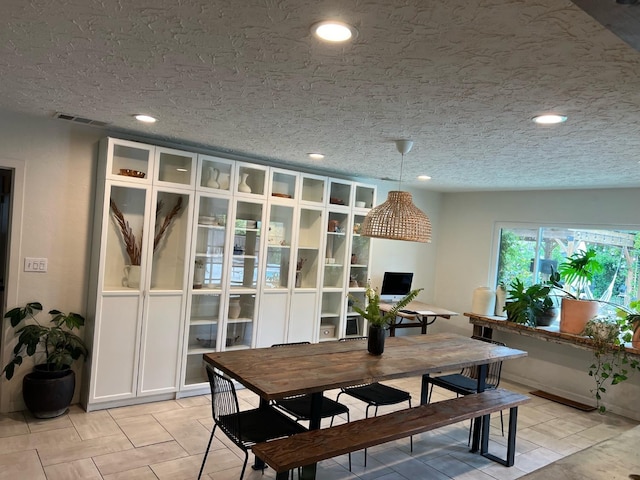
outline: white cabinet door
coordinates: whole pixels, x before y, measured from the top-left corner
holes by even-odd
[[[274,344],[285,343],[286,327],[286,322],[289,299],[289,295],[286,293],[273,293],[263,294],[260,304],[259,328],[257,340],[257,347],[269,347]]]
[[[295,291],[292,296],[287,337],[287,343],[302,342],[307,341],[311,342],[314,341],[314,333],[318,327],[315,322],[316,314],[316,305],[318,294],[316,291]]]
[[[92,377],[94,381],[91,387],[90,402],[100,402],[120,400],[134,397],[136,392],[137,366],[139,334],[139,316],[141,308],[139,295],[112,294],[102,298],[100,314],[92,350]]]
[[[181,352],[179,344],[183,306],[183,296],[181,292],[174,294],[150,294],[145,312],[145,316],[143,325],[140,376],[138,389],[140,395],[157,394],[176,391],[178,383],[178,368]]]

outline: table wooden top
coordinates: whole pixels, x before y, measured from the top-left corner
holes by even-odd
[[[409,319],[414,319],[417,315],[424,316],[432,316],[436,317],[449,318],[452,316],[456,316],[459,314],[437,306],[416,301],[412,301],[402,309],[417,313],[398,312],[397,316]],[[381,311],[388,312],[393,306],[393,304],[384,303],[380,303],[379,307]]]
[[[238,350],[204,354],[204,360],[229,375],[266,400],[271,400],[297,394],[311,393],[358,384],[460,369],[464,367],[523,357],[528,354],[524,351],[504,347],[455,334],[442,333],[431,335],[408,336],[387,338],[383,356],[368,355],[366,340],[339,342],[327,342],[305,345],[293,345],[285,347]]]

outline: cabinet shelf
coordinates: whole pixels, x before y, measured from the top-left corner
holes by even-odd
[[[214,225],[208,224],[198,223],[198,227],[203,229],[207,229],[224,231],[226,228],[226,226]]]
[[[202,295],[221,294],[222,292],[220,285],[213,286],[211,287],[207,285],[209,284],[205,284],[201,287],[203,288],[196,289],[192,289],[192,295]]]
[[[257,259],[258,257],[257,255],[253,255],[237,254],[234,253],[233,255],[233,259],[235,260],[248,259]]]
[[[350,264],[351,268],[368,268],[368,265],[364,264]]]
[[[315,246],[303,246],[301,245],[297,247],[299,248],[297,249],[301,250],[305,250],[318,251],[319,249],[319,247]]]
[[[338,317],[340,316],[340,313],[338,312],[322,312],[320,316],[321,318]]]
[[[226,351],[239,350],[247,349],[251,348],[250,346],[246,345],[235,345],[233,346],[228,347],[225,349]]]
[[[344,232],[327,232],[328,235],[333,236],[338,236],[345,237],[346,235],[346,233]]]
[[[292,247],[289,245],[284,245],[272,244],[268,244],[268,248],[273,249],[289,249]]]
[[[345,266],[342,264],[338,264],[334,263],[332,264],[325,264],[325,267],[341,267]]]
[[[213,325],[214,325],[218,323],[218,319],[209,317],[210,318],[204,317],[191,317],[190,321],[190,325],[192,326]]]
[[[247,323],[252,323],[253,321],[253,319],[244,317],[239,317],[241,318],[229,319],[227,321],[228,324]]]
[[[200,355],[208,353],[214,352],[217,350],[214,348],[192,347],[194,348],[188,348],[187,353],[187,355]]]

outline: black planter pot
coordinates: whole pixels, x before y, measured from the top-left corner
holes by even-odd
[[[67,410],[72,400],[75,389],[75,372],[69,368],[61,371],[49,371],[46,365],[37,365],[32,372],[26,375],[23,380],[23,397],[25,404],[31,413],[37,418],[53,418],[64,414]]]
[[[368,351],[370,354],[378,356],[383,354],[384,350],[384,345],[385,341],[386,331],[382,326],[373,325],[369,325],[368,334]]]

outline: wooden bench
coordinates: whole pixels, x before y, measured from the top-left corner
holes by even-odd
[[[528,396],[502,389],[495,389],[476,394],[406,409],[375,417],[359,420],[333,427],[296,434],[290,437],[257,444],[252,447],[254,454],[278,472],[277,479],[288,479],[288,471],[298,467],[314,464],[322,460],[403,438],[449,425],[465,420],[481,417],[506,409],[510,409],[508,436],[507,459],[502,459],[488,453],[489,421],[482,422],[480,454],[506,466],[514,465],[517,412],[518,406],[530,401]]]

